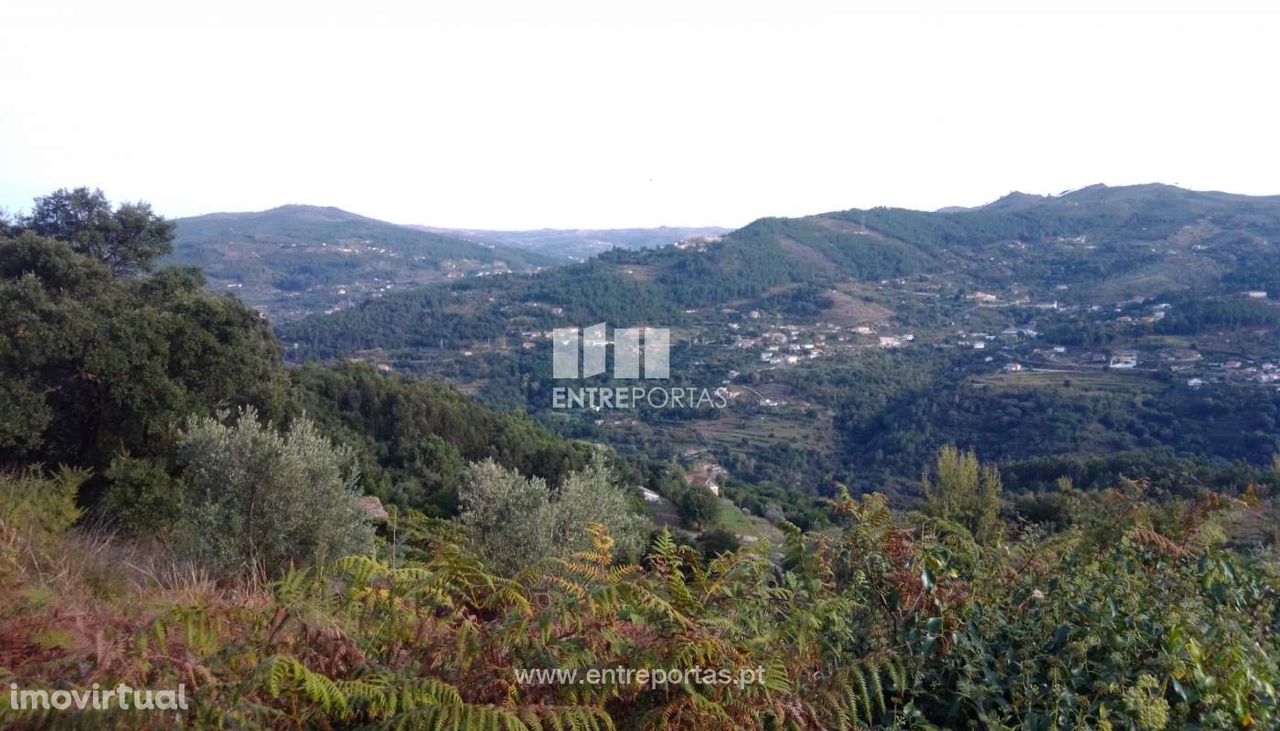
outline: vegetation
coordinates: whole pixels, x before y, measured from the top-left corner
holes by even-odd
[[[467,463],[493,457],[527,475],[541,475],[556,482],[586,463],[588,449],[553,436],[519,414],[496,414],[445,385],[386,377],[368,367],[349,365],[336,369],[304,368],[290,373],[281,360],[281,348],[263,319],[232,297],[207,294],[198,271],[168,268],[151,273],[117,273],[67,242],[39,236],[24,228],[0,243],[0,467],[71,465],[91,470],[81,503],[127,532],[150,532],[172,516],[175,481],[184,468],[178,455],[184,423],[250,407],[260,418],[286,429],[306,413],[322,434],[352,451],[366,490],[382,499],[439,515],[456,514],[457,495]],[[64,232],[74,240],[93,240],[94,233]]]
[[[31,214],[20,220],[19,225],[33,231],[38,235],[68,242],[74,250],[102,263],[117,275],[150,268],[156,259],[171,252],[174,235],[174,224],[153,213],[147,203],[123,204],[113,210],[104,193],[97,189],[78,188],[74,190],[63,189],[36,199]]]
[[[203,293],[199,273],[183,270],[163,270],[149,277],[112,277],[109,267],[74,251],[70,244],[26,233],[0,242],[0,435],[0,464],[79,465],[96,471],[90,489],[101,489],[100,477],[118,454],[161,458],[172,443],[171,428],[192,414],[210,415],[217,408],[256,407],[265,418],[278,419],[290,412],[290,397],[278,347],[265,322],[233,299]]]
[[[179,444],[179,462],[184,466],[171,538],[187,557],[221,574],[278,574],[295,565],[301,566],[367,551],[373,538],[368,515],[358,504],[357,473],[348,452],[334,448],[307,418],[296,419],[283,434],[261,422],[253,408],[244,408],[232,423],[210,418],[189,421]]]
[[[1280,526],[1275,513],[1280,476],[1273,400],[1215,390],[1178,392],[1156,378],[1117,385],[1079,377],[1058,387],[1026,389],[994,377],[936,384],[970,356],[942,351],[910,358],[874,354],[857,371],[815,370],[787,385],[829,419],[842,450],[741,444],[732,471],[766,478],[753,485],[729,477],[723,492],[773,524],[748,535],[740,510],[687,477],[670,443],[630,456],[554,435],[535,415],[495,412],[451,387],[382,373],[367,363],[287,368],[264,320],[232,298],[204,293],[198,271],[148,268],[147,247],[122,245],[101,194],[70,193],[66,204],[103,212],[40,236],[30,218],[4,224],[0,265],[0,683],[24,689],[185,688],[187,710],[49,710],[0,704],[4,728],[777,729],[935,728],[1244,729],[1280,726]],[[773,242],[879,277],[934,265],[927,253],[1027,236],[1068,236],[1100,218],[1128,237],[1144,230],[1180,231],[1188,211],[1202,215],[1215,201],[1176,198],[1172,211],[1125,198],[1081,215],[1073,206],[1033,218],[1017,196],[967,218],[880,211],[838,213],[825,222],[764,221],[730,253],[699,252],[729,268],[722,283],[664,280],[698,261],[669,251],[622,252],[551,275],[425,291],[415,297],[445,303],[521,286],[543,305],[521,325],[551,323],[550,302],[576,315],[598,311],[684,313],[727,296],[760,296],[796,312],[828,290],[779,264],[755,271]],[[874,470],[861,475],[853,497],[840,478],[852,455],[925,473],[917,496]],[[650,527],[637,486],[654,489],[697,535]],[[507,314],[501,308],[433,320],[427,327],[482,333]],[[362,310],[410,342],[412,313],[390,298]],[[654,265],[643,280],[618,272],[620,262]],[[545,382],[531,369],[515,388],[537,394]],[[550,284],[580,275],[585,288],[555,293]],[[1185,454],[1240,454],[1236,463]],[[307,322],[318,348],[325,328]],[[793,297],[774,285],[803,285]]]
[[[1277,577],[1269,560],[1232,551],[1223,542],[1236,523],[1258,512],[1254,496],[1152,503],[1137,482],[1080,495],[1059,532],[1021,531],[988,548],[946,520],[895,515],[879,495],[837,499],[828,507],[839,530],[807,535],[793,529],[775,559],[768,545],[728,552],[711,561],[659,534],[640,564],[616,563],[613,539],[601,524],[584,527],[588,549],[535,563],[510,579],[486,566],[458,527],[405,515],[376,553],[288,572],[279,581],[248,593],[219,588],[195,576],[174,582],[139,573],[101,547],[89,552],[48,503],[61,493],[64,517],[74,476],[44,480],[4,477],[5,512],[0,524],[0,573],[7,586],[0,629],[7,649],[5,673],[28,686],[128,682],[139,688],[189,684],[188,724],[204,727],[271,728],[375,726],[394,728],[792,728],[1264,728],[1277,720]],[[86,722],[101,727],[164,726],[164,716],[4,710],[10,728]],[[616,675],[597,683],[537,682],[523,670],[618,668],[677,670],[699,679],[657,684]],[[707,683],[706,669],[724,671],[725,683]],[[28,513],[50,516],[41,523],[13,518]],[[66,625],[68,611],[92,621]]]
[[[1145,475],[1167,488],[1173,474],[1189,475],[1182,488],[1239,486],[1260,479],[1276,450],[1280,393],[1261,382],[1217,388],[1225,362],[1244,361],[1246,370],[1280,362],[1276,289],[1266,284],[1280,234],[1280,203],[1275,199],[1192,192],[1164,186],[1094,187],[1055,197],[1014,195],[980,208],[929,213],[886,208],[841,211],[795,219],[761,219],[714,242],[651,250],[607,252],[589,261],[531,274],[472,279],[383,296],[331,315],[317,315],[277,326],[292,359],[324,361],[354,355],[401,371],[447,378],[501,409],[519,409],[559,433],[666,460],[688,448],[707,449],[739,482],[736,497],[758,515],[770,501],[806,527],[823,518],[809,504],[845,483],[856,491],[883,490],[901,507],[919,496],[919,469],[946,443],[973,450],[1001,468],[1010,493],[1046,489],[1062,472],[1041,476],[1039,465],[1053,461],[1077,476],[1113,464],[1081,485],[1107,486],[1117,475]],[[636,413],[636,426],[613,430],[587,414],[550,413],[552,380],[545,331],[603,321],[619,326],[661,322],[673,330],[672,373],[690,383],[783,391],[791,407],[750,409],[751,391],[734,404],[734,425],[714,424],[720,414]],[[840,355],[786,367],[760,364],[761,348],[735,346],[736,335],[833,323],[841,330]],[[872,337],[848,335],[854,324],[882,333],[916,335],[913,346],[880,350]],[[1105,369],[1111,355],[1141,348],[1144,364],[1127,379]],[[970,349],[965,333],[997,333],[1012,327],[1038,332],[1035,337],[999,337],[984,350]],[[1016,361],[1038,372],[1005,380],[991,376]],[[1042,353],[1053,346],[1071,350],[1066,367]],[[974,300],[977,292],[1000,293],[993,304]],[[1271,291],[1271,298],[1244,297],[1245,289]],[[1082,350],[1102,360],[1083,361]]]
[[[291,372],[304,410],[330,434],[356,449],[364,490],[401,507],[412,507],[439,516],[455,514],[468,463],[491,459],[526,476],[542,476],[555,485],[588,462],[589,448],[557,438],[519,412],[495,413],[447,385],[380,373],[365,363],[344,363],[331,368],[308,366]]]
[[[1042,380],[956,382],[904,380],[879,389],[873,381],[865,390],[841,398],[837,423],[846,460],[880,476],[909,474],[947,442],[966,446],[1005,467],[1010,488],[1022,490],[1048,485],[1058,474],[1030,482],[1021,479],[1038,460],[1079,461],[1073,472],[1124,455],[1128,462],[1138,464],[1131,473],[1155,477],[1194,457],[1201,472],[1229,472],[1236,463],[1252,467],[1225,479],[1240,484],[1259,478],[1261,469],[1280,448],[1275,436],[1280,430],[1280,394],[1273,389],[1235,388],[1187,389],[1184,383],[1153,379],[1123,380],[1100,378],[1091,374],[1068,376],[1053,374]],[[1212,485],[1224,482],[1212,474],[1202,474],[1188,482]],[[900,379],[906,379],[914,366],[898,358]],[[855,379],[859,372],[844,374],[844,378]]]
[[[648,534],[645,521],[636,513],[627,493],[615,481],[602,456],[598,455],[581,471],[569,474],[553,491],[542,478],[526,478],[491,461],[472,465],[462,492],[459,522],[469,531],[478,552],[496,570],[512,574],[555,557],[565,557],[592,547],[582,527],[593,524],[602,526],[616,537],[616,550],[623,556],[635,557],[640,554]]]
[[[500,271],[522,271],[553,262],[552,258],[503,246],[495,247],[364,217],[334,208],[292,205],[254,213],[216,213],[174,221],[175,248],[165,263],[202,268],[219,291],[231,290],[251,305],[284,318],[341,307],[394,288],[418,286],[463,274]]]
[[[924,512],[928,515],[963,526],[975,540],[985,544],[993,543],[998,539],[1000,530],[999,503],[1002,486],[999,472],[991,465],[980,465],[975,452],[960,453],[953,445],[946,445],[939,452],[932,477],[927,475],[923,486]]]

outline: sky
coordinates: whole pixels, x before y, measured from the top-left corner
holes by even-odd
[[[1049,194],[1099,182],[1113,185],[1152,182],[1253,194],[1280,194],[1279,17],[1262,2],[968,2],[938,2],[574,1],[481,0],[390,2],[4,0],[0,5],[0,208],[25,210],[33,197],[61,187],[99,186],[114,200],[146,200],[168,217],[301,203],[333,206],[400,223],[500,229],[744,224],[756,218],[885,205],[926,209],[989,202],[1013,190]],[[1217,8],[1216,14],[1190,14],[1199,5]],[[1019,9],[1070,8],[1071,14]]]

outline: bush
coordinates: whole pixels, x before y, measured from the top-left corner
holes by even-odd
[[[370,550],[373,533],[358,502],[357,474],[349,452],[334,447],[306,417],[298,419],[283,433],[260,421],[255,410],[244,407],[232,424],[225,417],[191,419],[179,448],[184,487],[176,533],[182,552],[220,574],[279,574],[292,565],[304,565]]]
[[[0,473],[0,527],[52,537],[61,536],[79,519],[81,512],[76,504],[77,490],[90,477],[87,471],[63,467],[48,478],[35,469],[14,473]]]
[[[614,537],[617,553],[634,558],[643,548],[647,533],[646,520],[635,512],[626,491],[618,485],[602,456],[596,455],[584,469],[570,474],[554,492],[542,478],[526,478],[489,460],[473,465],[461,493],[461,521],[469,530],[476,547],[489,563],[510,574],[551,557],[568,555],[591,546],[591,538],[585,527],[593,523],[604,525]]]
[[[173,524],[177,517],[181,489],[163,467],[150,460],[123,454],[114,458],[106,475],[111,483],[104,495],[101,507],[104,513],[122,533],[133,536],[146,536],[160,534]]]
[[[717,527],[702,534],[696,541],[698,547],[704,557],[709,560],[721,554],[736,552],[741,546],[738,536],[730,530],[724,527]]]

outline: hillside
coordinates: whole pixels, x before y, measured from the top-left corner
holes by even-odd
[[[203,292],[200,276],[176,270],[120,274],[68,243],[21,232],[0,237],[0,537],[0,645],[16,702],[0,708],[2,727],[170,728],[177,722],[195,728],[644,728],[661,713],[671,729],[979,727],[1092,728],[1275,728],[1277,500],[1280,420],[1280,394],[1252,378],[1276,373],[1276,306],[1264,298],[1205,293],[1093,316],[1093,308],[1044,309],[1041,327],[1064,345],[1063,361],[1032,373],[999,365],[1050,358],[1024,318],[1037,304],[959,298],[929,277],[941,257],[981,242],[894,239],[820,218],[757,223],[728,246],[645,253],[648,271],[620,255],[554,272],[464,282],[378,303],[420,304],[427,329],[462,321],[478,335],[518,327],[503,314],[516,305],[563,318],[544,302],[568,290],[576,312],[630,322],[662,312],[681,319],[684,342],[672,360],[677,381],[718,378],[763,398],[708,417],[592,411],[547,423],[619,446],[617,453],[555,436],[520,411],[494,412],[449,386],[380,372],[417,366],[487,391],[523,389],[535,408],[546,386],[546,340],[506,348],[503,335],[473,340],[457,355],[438,347],[362,354],[380,362],[286,368],[264,320],[233,298]],[[177,689],[179,702],[160,715],[103,712],[41,707],[36,689],[124,685]],[[632,667],[679,670],[683,682],[540,682],[532,673]],[[1186,389],[1147,356],[1175,351],[1181,364],[1220,358],[1241,358],[1213,385]],[[1109,338],[1139,352],[1131,373],[1067,368],[1090,340]],[[677,288],[674,273],[709,260],[726,267],[720,289]],[[757,269],[773,250],[811,259],[808,270]],[[926,483],[923,499],[892,509],[905,473]],[[659,293],[725,305],[700,314],[654,298]],[[686,679],[712,666],[724,681],[696,687]],[[1135,333],[1118,318],[1136,314],[1153,320]],[[893,272],[916,272],[885,282],[849,279]],[[639,511],[661,504],[661,530]],[[934,305],[912,309],[922,291]]]
[[[214,290],[228,291],[277,320],[339,309],[394,290],[467,277],[512,271],[531,271],[554,260],[531,252],[457,239],[369,218],[331,207],[288,205],[260,212],[242,213],[217,213],[177,220],[173,255],[165,263],[202,267]]]
[[[714,227],[672,227],[605,229],[545,229],[510,231],[440,228],[424,226],[413,227],[450,237],[489,245],[504,246],[538,253],[556,258],[581,261],[615,248],[626,249],[642,249],[666,246],[690,239],[716,237],[728,233],[729,229]]]
[[[889,208],[855,209],[793,219],[763,218],[716,241],[693,241],[659,249],[608,252],[586,262],[537,273],[478,279],[395,294],[336,314],[281,324],[276,330],[295,359],[364,358],[406,373],[445,377],[494,404],[529,410],[565,433],[589,436],[633,452],[706,453],[750,489],[739,500],[761,509],[800,482],[823,494],[836,483],[914,491],[919,463],[948,441],[978,448],[1030,489],[1046,482],[1035,461],[1053,455],[1084,461],[1106,454],[1111,462],[1079,466],[1081,479],[1100,484],[1138,463],[1147,474],[1184,470],[1182,459],[1202,459],[1201,482],[1215,484],[1235,460],[1261,467],[1280,447],[1280,394],[1274,386],[1280,365],[1280,200],[1152,186],[1091,187],[1052,197],[1016,194],[979,208],[932,213]],[[551,410],[550,328],[602,322],[618,327],[646,324],[673,327],[672,374],[683,383],[724,386],[737,395],[732,410],[677,416],[642,410],[612,420]]]
[[[1160,300],[1081,306],[1021,298],[1010,286],[966,291],[994,263],[1012,269],[1035,257],[993,256],[950,278],[933,275],[989,245],[957,223],[870,212],[757,223],[729,242],[612,255],[552,272],[479,278],[376,302],[401,305],[445,342],[355,354],[356,362],[288,368],[265,320],[233,297],[208,293],[199,272],[148,266],[169,241],[170,225],[147,208],[63,190],[51,198],[62,211],[87,202],[55,239],[36,234],[37,217],[0,231],[0,655],[13,702],[0,708],[3,728],[434,728],[732,729],[751,728],[1276,728],[1276,641],[1280,396],[1279,309],[1268,293],[1231,291],[1234,268]],[[546,332],[517,329],[570,314],[675,324],[674,385],[724,384],[732,402],[720,411],[599,408],[549,414]],[[443,374],[483,394],[522,397],[532,413],[492,410],[453,387],[385,370]],[[664,674],[662,683],[589,674],[631,668]],[[677,277],[712,262],[724,275],[699,285]],[[1204,237],[1205,257],[1241,251],[1239,243]],[[368,329],[373,338],[420,338],[411,326]],[[1086,235],[1123,245],[1128,235],[1115,225]],[[96,699],[131,691],[130,705],[101,709]],[[1262,217],[1231,224],[1238,235],[1270,224]]]
[[[765,304],[784,287],[868,284],[901,277],[946,274],[946,285],[957,292],[1007,288],[1012,296],[1107,304],[1190,290],[1280,289],[1280,199],[1185,191],[1167,186],[1091,187],[1057,197],[1012,195],[979,209],[932,213],[889,208],[855,209],[795,219],[763,218],[712,242],[696,242],[658,250],[609,252],[589,262],[535,275],[401,293],[380,302],[369,302],[332,318],[317,318],[281,329],[286,339],[300,341],[314,355],[326,358],[355,347],[394,347],[410,344],[404,323],[422,324],[414,335],[425,339],[487,337],[517,330],[521,324],[547,324],[557,320],[680,318],[681,310],[727,305]],[[445,299],[463,322],[431,316]],[[485,321],[499,311],[513,321],[510,327],[491,328]],[[549,305],[562,309],[561,315],[549,315]]]

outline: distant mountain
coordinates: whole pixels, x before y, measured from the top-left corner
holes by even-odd
[[[799,218],[763,218],[715,240],[658,249],[609,251],[589,261],[526,277],[504,278],[465,288],[428,288],[365,304],[332,318],[312,318],[279,331],[312,356],[333,356],[354,348],[401,347],[492,337],[529,327],[599,321],[680,323],[688,310],[775,306],[798,286],[821,289],[907,277],[941,280],[951,291],[1006,290],[1014,297],[1080,303],[1109,304],[1187,291],[1262,289],[1280,292],[1280,197],[1255,197],[1191,191],[1163,185],[1112,187],[1097,185],[1058,196],[1011,195],[981,208],[929,213],[895,208],[854,209]],[[465,315],[443,317],[444,308]]]
[[[988,211],[1017,212],[1037,212],[1074,210],[1082,207],[1091,208],[1096,212],[1107,211],[1112,213],[1153,214],[1168,216],[1220,213],[1227,211],[1257,210],[1270,209],[1280,203],[1280,196],[1250,196],[1213,191],[1193,191],[1166,184],[1147,184],[1115,187],[1102,184],[1096,184],[1051,196],[1013,192],[979,209]]]
[[[301,205],[288,205],[260,212],[216,213],[177,220],[175,250],[167,263],[202,267],[213,289],[230,292],[279,321],[319,312],[332,311],[397,290],[472,276],[513,271],[532,271],[557,261],[537,253],[456,238],[365,217],[336,208]]]
[[[422,226],[413,226],[419,229],[455,238],[492,245],[499,245],[535,252],[557,258],[580,261],[615,248],[634,250],[666,246],[685,240],[723,235],[730,230],[717,227],[674,227],[603,229],[543,229],[520,231],[506,231],[471,229],[453,229]]]

